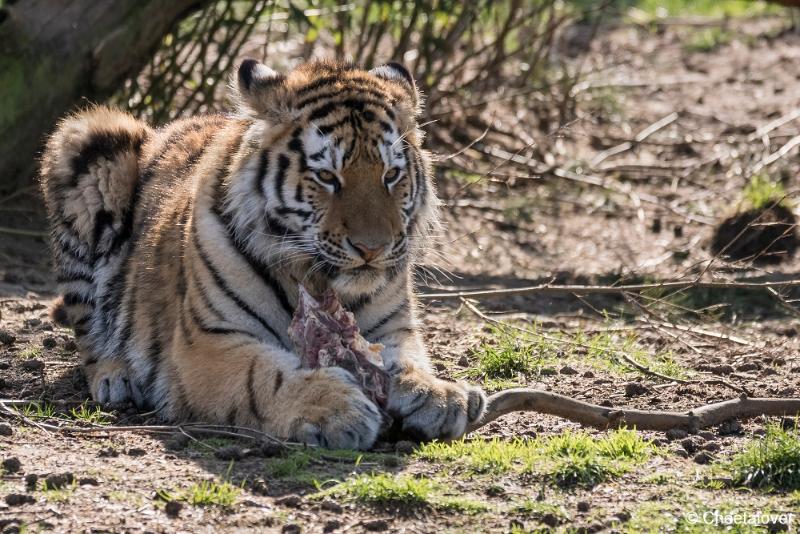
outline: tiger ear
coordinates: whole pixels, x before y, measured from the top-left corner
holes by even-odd
[[[263,113],[276,107],[279,103],[275,102],[284,91],[286,76],[277,72],[263,64],[253,59],[244,59],[239,67],[236,82],[236,88],[243,104],[258,113]]]
[[[370,74],[396,85],[404,91],[410,100],[413,108],[417,108],[421,99],[419,91],[411,74],[402,64],[395,62],[392,62],[376,67],[370,70]]]

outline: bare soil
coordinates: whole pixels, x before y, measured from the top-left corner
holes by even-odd
[[[444,202],[444,225],[429,267],[419,275],[423,293],[454,287],[487,288],[556,283],[612,283],[694,277],[765,280],[796,279],[800,260],[790,256],[768,266],[714,257],[710,246],[715,223],[735,213],[753,166],[798,134],[798,121],[790,121],[760,138],[749,137],[759,128],[795,109],[800,88],[800,35],[783,31],[788,22],[774,18],[727,22],[732,41],[709,51],[688,51],[684,44],[698,28],[678,25],[650,28],[622,25],[596,39],[583,65],[591,86],[578,92],[575,119],[548,136],[524,129],[533,121],[500,102],[475,112],[494,127],[487,137],[461,155],[441,162],[439,189]],[[261,451],[231,462],[215,441],[193,442],[178,435],[114,430],[114,426],[147,424],[151,418],[126,407],[115,407],[109,430],[91,434],[52,433],[3,414],[13,434],[0,437],[0,460],[18,458],[19,468],[0,477],[0,531],[26,528],[62,532],[376,531],[409,532],[506,532],[512,529],[581,529],[585,532],[639,530],[656,510],[664,515],[656,530],[687,511],[709,508],[798,511],[800,504],[789,495],[714,489],[698,483],[715,476],[712,463],[725,460],[766,427],[762,418],[746,422],[738,433],[713,428],[687,445],[658,433],[644,433],[667,450],[631,473],[589,489],[566,489],[520,476],[449,475],[442,466],[408,456],[408,444],[380,443],[378,455],[360,462],[321,458],[306,471],[324,485],[356,473],[385,472],[444,478],[453,494],[484,502],[492,510],[472,515],[427,508],[398,509],[307,498],[318,490],[307,478],[270,476]],[[737,396],[731,388],[702,380],[721,377],[756,396],[800,396],[800,321],[787,293],[781,298],[752,291],[690,291],[674,296],[632,296],[532,295],[482,301],[479,306],[505,320],[535,321],[546,332],[634,331],[648,353],[671,351],[675,361],[697,384],[669,382],[631,370],[614,370],[572,357],[552,373],[518,377],[515,381],[598,403],[652,409],[680,410]],[[0,204],[0,288],[0,398],[46,400],[62,413],[90,399],[70,332],[52,323],[47,313],[55,294],[45,239],[7,231],[44,232],[43,214],[34,187]],[[494,341],[486,325],[457,302],[424,300],[425,332],[436,368],[443,376],[457,378],[476,363],[475,347]],[[228,480],[243,488],[232,506],[184,506],[170,515],[157,491],[179,491],[201,480]],[[507,438],[554,434],[578,426],[546,415],[509,415],[481,429],[480,435]],[[559,178],[485,153],[494,146],[577,173],[578,179]],[[592,166],[593,159],[675,111],[678,119],[630,149]],[[797,191],[798,161],[795,149],[765,168],[781,181],[790,197]],[[77,483],[60,492],[26,488],[25,477],[71,473]],[[517,512],[507,503],[526,499],[560,506],[565,516],[556,519]],[[702,447],[710,451],[712,466],[693,461]],[[525,136],[509,137],[520,128],[538,142],[526,148]],[[651,482],[653,473],[664,474],[666,483]]]

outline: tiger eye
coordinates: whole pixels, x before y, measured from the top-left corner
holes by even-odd
[[[387,184],[392,182],[397,178],[399,174],[399,170],[396,168],[391,168],[386,172],[384,176],[384,180]]]
[[[330,183],[337,183],[338,181],[337,177],[331,172],[327,170],[321,170],[318,172],[318,176],[323,182]]]

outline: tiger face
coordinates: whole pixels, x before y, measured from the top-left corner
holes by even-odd
[[[372,292],[407,266],[411,251],[416,250],[432,222],[435,198],[428,172],[427,159],[420,145],[422,137],[416,122],[420,97],[410,73],[400,65],[391,64],[368,71],[333,62],[310,63],[284,76],[252,60],[245,60],[238,72],[238,92],[245,111],[256,120],[257,127],[248,134],[258,149],[243,165],[255,171],[259,198],[263,200],[260,211],[271,234],[284,236],[282,254],[293,254],[311,261],[310,270],[324,274],[338,293],[354,295]]]

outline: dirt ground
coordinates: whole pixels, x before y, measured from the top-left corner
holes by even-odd
[[[797,108],[800,89],[800,35],[786,31],[787,20],[768,18],[726,23],[720,46],[687,48],[706,27],[671,25],[646,27],[624,24],[596,39],[582,64],[587,82],[576,88],[576,117],[549,135],[528,133],[536,143],[506,135],[529,119],[496,103],[478,112],[495,126],[489,135],[460,155],[440,162],[439,187],[444,206],[444,226],[429,264],[419,276],[423,294],[454,288],[498,288],[541,284],[603,284],[688,278],[774,280],[797,278],[798,257],[767,265],[716,260],[709,250],[714,224],[735,211],[754,168],[799,133],[797,121],[789,121],[762,136],[753,132]],[[123,407],[109,411],[112,425],[92,434],[50,432],[1,413],[11,435],[0,436],[0,459],[18,458],[19,468],[5,466],[0,483],[0,530],[78,532],[207,532],[230,531],[335,532],[499,532],[535,530],[711,532],[711,525],[691,525],[682,520],[687,512],[712,509],[799,512],[792,529],[800,528],[800,498],[786,493],[747,492],[704,483],[719,476],[715,467],[765,430],[764,418],[677,439],[655,432],[642,433],[662,450],[632,471],[589,488],[559,488],[536,476],[472,474],[415,456],[411,443],[381,443],[375,453],[362,457],[316,455],[298,471],[278,473],[273,455],[247,441],[188,440],[176,432],[160,434],[115,430],[119,426],[150,423],[148,416]],[[547,346],[549,363],[536,374],[521,374],[507,382],[543,388],[590,402],[647,409],[680,410],[737,396],[740,388],[762,397],[800,397],[800,320],[791,305],[792,294],[771,295],[757,291],[692,291],[671,295],[533,295],[476,301],[479,308],[505,321],[522,321],[549,335],[608,333],[613,344],[633,332],[637,349],[647,355],[668,353],[689,384],[666,380],[565,350],[559,342]],[[40,204],[34,187],[0,203],[0,398],[45,400],[63,415],[89,399],[71,333],[51,323],[47,311],[54,297]],[[495,332],[457,301],[425,299],[423,316],[432,357],[441,376],[473,379],[493,389],[503,385],[472,374],[482,347],[498,343]],[[415,507],[377,506],[346,498],[314,496],[320,489],[361,474],[386,472],[436,480],[453,496],[479,502],[484,508],[470,513],[422,505]],[[483,437],[549,437],[579,426],[547,415],[508,415],[479,431]],[[239,493],[230,505],[165,505],[164,491],[176,495],[203,480],[230,481]],[[789,198],[797,192],[798,159],[795,149],[764,168],[781,180]],[[673,112],[678,117],[631,149],[599,161],[602,151],[615,147]],[[41,481],[66,472],[75,479],[59,489],[46,489]],[[530,512],[512,504],[528,500],[553,506],[554,512]],[[533,172],[533,159],[544,162],[549,172]],[[498,145],[509,153],[487,156]],[[7,496],[28,495],[21,503]]]

